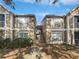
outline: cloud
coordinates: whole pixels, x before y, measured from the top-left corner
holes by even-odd
[[[50,4],[55,0],[39,0],[41,1],[37,4]],[[34,3],[36,1],[34,0],[17,0],[18,1],[27,2]],[[13,0],[15,1],[17,1],[15,0]]]
[[[36,1],[34,0],[18,0],[16,1],[27,2],[34,3]]]
[[[55,4],[53,5],[56,6],[60,6],[61,4],[66,5],[75,5],[79,4],[79,0],[57,0],[59,1]],[[52,6],[53,4],[51,3],[55,0],[39,0],[41,1],[37,4],[43,4]],[[35,0],[16,0],[19,1],[26,2],[35,3]]]
[[[35,15],[40,16],[44,16],[51,13],[46,12],[40,12],[42,13],[38,12],[40,13],[35,13]]]
[[[74,5],[79,4],[79,0],[60,0],[59,2],[66,5]]]

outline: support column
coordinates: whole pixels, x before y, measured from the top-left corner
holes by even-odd
[[[6,21],[7,20],[6,17],[7,14],[3,14],[5,15],[5,25],[4,29],[5,33],[4,36],[5,34],[5,40],[6,38],[6,24],[7,26]]]
[[[67,43],[70,44],[71,44],[71,41],[69,33],[70,33],[69,21],[69,16],[67,19]]]
[[[75,33],[75,29],[74,22],[75,24],[74,19],[74,15],[73,17],[73,35],[72,44],[75,45],[75,40],[74,35],[75,37],[74,31]]]
[[[11,37],[11,41],[13,38],[13,15],[11,13],[10,18],[10,27]]]

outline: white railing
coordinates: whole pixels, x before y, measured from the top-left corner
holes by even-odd
[[[4,21],[0,21],[0,27],[4,27],[5,23]]]
[[[75,28],[79,28],[79,23],[75,23]]]

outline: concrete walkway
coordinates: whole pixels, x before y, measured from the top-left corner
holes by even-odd
[[[39,53],[35,52],[31,53],[33,54],[28,54],[24,56],[24,59],[51,59],[53,58],[49,55],[46,55],[44,52],[40,53],[41,54],[41,56],[42,57],[38,58],[35,56],[39,54]]]

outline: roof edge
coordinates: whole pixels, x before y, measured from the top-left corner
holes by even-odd
[[[71,15],[69,14],[71,13],[77,9],[78,7],[79,9],[79,6],[78,6],[74,8],[69,12],[68,11],[67,15]]]
[[[1,4],[0,5],[2,7],[8,12],[12,14],[15,14],[9,10],[4,6]]]

